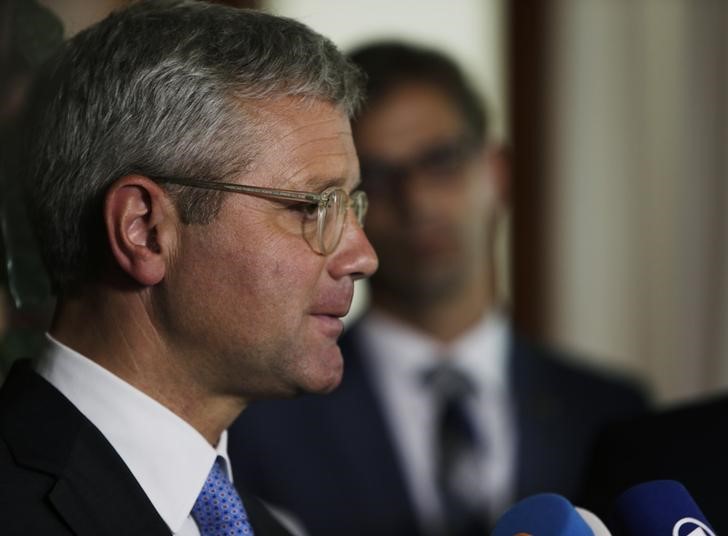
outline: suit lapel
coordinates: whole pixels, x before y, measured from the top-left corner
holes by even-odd
[[[78,536],[143,534],[148,535],[169,535],[170,531],[162,520],[125,464],[98,430],[64,397],[42,378],[32,371],[28,362],[21,362],[14,366],[3,388],[3,412],[0,416],[0,426],[19,465],[54,476],[56,481],[47,498],[58,514]]]
[[[554,481],[549,475],[554,471],[559,471],[558,464],[554,464],[554,449],[558,448],[551,440],[557,432],[553,428],[562,413],[560,398],[548,388],[549,383],[548,372],[537,357],[533,356],[526,344],[512,337],[509,344],[510,381],[516,408],[517,438],[517,460],[516,497],[520,498],[541,491],[541,483]]]
[[[414,510],[388,426],[364,361],[364,349],[357,330],[353,328],[345,334],[340,343],[345,362],[344,380],[340,388],[331,396],[336,398],[325,405],[331,416],[332,424],[340,430],[335,434],[346,457],[343,461],[352,469],[351,480],[347,489],[355,490],[368,501],[375,499],[382,519],[387,519],[389,524],[399,517],[400,534],[415,533],[416,521]]]
[[[103,438],[96,437],[96,430],[83,429],[80,433],[63,472],[50,495],[50,500],[79,535],[105,534],[114,535],[130,534],[169,535],[170,531],[151,504],[139,485],[123,462]]]

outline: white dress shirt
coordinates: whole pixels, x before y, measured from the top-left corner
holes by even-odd
[[[35,364],[35,370],[56,388],[99,429],[128,467],[161,517],[173,533],[182,536],[199,536],[199,530],[190,513],[198,495],[217,456],[224,457],[228,477],[232,479],[229,459],[227,453],[227,433],[223,432],[216,448],[212,447],[198,431],[164,406],[99,365],[47,335],[48,343],[44,352]]]
[[[516,439],[511,396],[507,379],[507,360],[509,329],[506,317],[496,313],[487,315],[475,326],[451,344],[446,345],[384,313],[374,310],[362,319],[361,327],[367,360],[366,365],[370,370],[380,397],[414,506],[423,531],[437,531],[442,525],[442,509],[436,488],[435,471],[436,404],[435,395],[423,380],[423,372],[435,366],[446,356],[453,366],[468,376],[474,383],[477,393],[467,406],[478,436],[484,438],[487,446],[476,468],[479,496],[485,510],[495,519],[511,501],[514,492]]]

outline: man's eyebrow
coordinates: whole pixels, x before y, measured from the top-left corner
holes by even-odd
[[[360,178],[358,176],[353,181],[343,177],[338,177],[326,179],[327,180],[313,179],[309,180],[304,183],[304,187],[311,191],[320,192],[333,187],[345,189],[350,192],[355,190],[360,186],[361,182]],[[347,183],[351,181],[353,183],[349,189],[347,189]]]

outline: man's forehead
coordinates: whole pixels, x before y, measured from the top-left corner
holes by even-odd
[[[355,151],[348,117],[342,109],[326,101],[289,97],[262,104],[256,112],[256,121],[260,147],[253,169],[254,174],[258,176],[268,174],[267,184],[275,187],[319,191],[333,186],[351,189],[358,181],[359,177],[357,156]]]
[[[407,158],[434,145],[452,141],[465,133],[467,126],[460,112],[446,93],[433,84],[401,84],[372,104],[355,123],[354,133],[358,150],[363,157],[379,157],[391,159]]]
[[[340,163],[317,165],[313,165],[309,167],[300,169],[300,171],[290,176],[286,176],[282,177],[283,181],[281,187],[314,192],[321,192],[331,187],[341,188],[348,191],[356,189],[360,183],[360,177],[358,159],[352,160],[348,157],[345,163],[343,158]]]

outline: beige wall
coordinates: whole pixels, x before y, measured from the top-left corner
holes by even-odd
[[[726,103],[726,39],[728,4],[719,0],[646,0],[639,2],[612,2],[604,0],[560,0],[553,3],[555,28],[550,60],[554,89],[548,118],[553,146],[548,172],[555,185],[551,243],[555,249],[549,289],[554,306],[548,327],[551,339],[605,364],[627,369],[646,377],[662,401],[676,401],[728,388],[728,222],[728,190],[725,155],[728,114]]]

